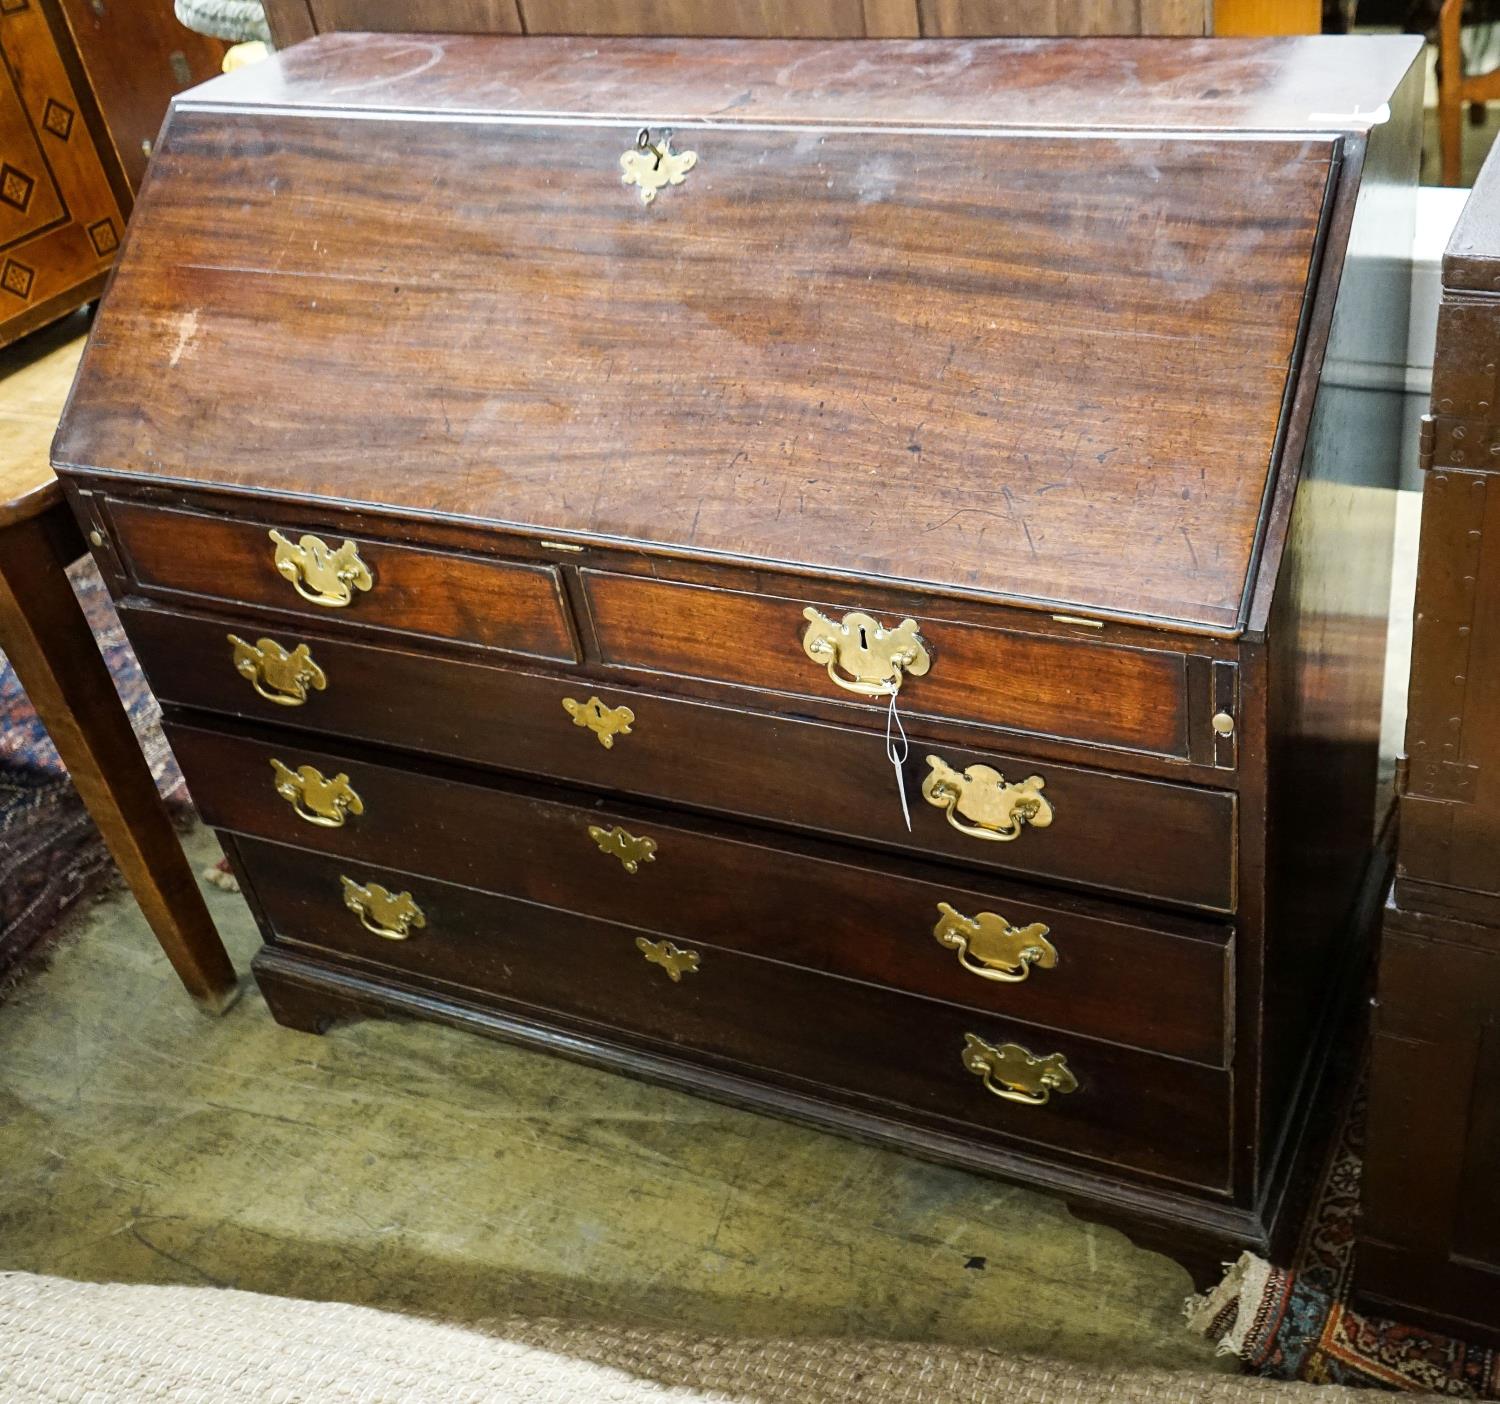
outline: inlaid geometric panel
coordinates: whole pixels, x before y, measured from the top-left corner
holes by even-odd
[[[103,218],[87,226],[87,232],[95,250],[101,257],[112,253],[119,246],[119,237],[113,219]]]
[[[42,124],[46,130],[64,141],[69,138],[75,115],[71,108],[53,98],[48,98],[43,113]]]
[[[35,275],[34,270],[15,259],[11,258],[6,260],[0,271],[0,288],[24,301],[29,299]]]
[[[23,213],[28,209],[35,186],[35,180],[24,172],[8,163],[0,164],[0,201]]]

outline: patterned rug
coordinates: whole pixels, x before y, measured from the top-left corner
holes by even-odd
[[[12,669],[0,654],[0,990],[6,986],[25,960],[42,950],[68,908],[105,885],[115,871],[110,856]],[[72,566],[70,576],[162,792],[175,816],[188,814],[187,792],[160,729],[158,710],[90,557]]]
[[[1500,1400],[1500,1361],[1497,1352],[1420,1328],[1362,1314],[1348,1305],[1364,1144],[1364,1098],[1362,1090],[1353,1097],[1322,1175],[1315,1211],[1307,1221],[1291,1268],[1275,1268],[1251,1254],[1242,1255],[1218,1289],[1188,1304],[1190,1325],[1218,1342],[1222,1352],[1239,1355],[1248,1373],[1276,1379],[1436,1393],[1451,1398]]]

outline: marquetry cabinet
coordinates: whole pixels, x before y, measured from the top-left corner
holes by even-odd
[[[5,344],[97,297],[122,240],[125,218],[144,173],[150,146],[172,94],[216,73],[224,46],[189,32],[174,20],[170,0],[0,0],[0,291],[0,344]]]
[[[1403,349],[1420,97],[1416,41],[702,41],[324,35],[176,101],[134,236],[103,306],[54,450],[204,817],[220,830],[266,940],[254,968],[275,1017],[305,1030],[384,1010],[432,1017],[1039,1185],[1205,1259],[1283,1233],[1328,1042],[1388,872],[1371,839],[1401,383],[1380,377]]]
[[[1500,1025],[1500,720],[1500,551],[1500,414],[1500,162],[1488,161],[1444,256],[1432,403],[1422,434],[1423,500],[1397,874],[1385,919],[1375,1011],[1363,1209],[1355,1285],[1372,1308],[1401,1316],[1417,1314],[1461,1335],[1500,1337]]]

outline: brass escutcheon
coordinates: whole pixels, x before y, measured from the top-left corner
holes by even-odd
[[[590,825],[587,831],[601,852],[616,857],[628,874],[636,874],[641,863],[654,861],[657,846],[655,841],[648,837],[635,837],[619,826],[606,829],[596,825]]]
[[[992,912],[982,912],[972,919],[958,912],[946,902],[938,902],[940,917],[932,932],[939,944],[956,952],[958,961],[967,971],[985,980],[1012,983],[1026,980],[1034,966],[1044,969],[1054,968],[1058,960],[1057,950],[1048,939],[1049,928],[1039,921],[1019,928],[1012,926],[1004,917]]]
[[[365,810],[361,798],[352,787],[346,774],[340,773],[327,780],[315,766],[301,765],[295,772],[273,756],[269,761],[273,771],[275,792],[286,800],[300,818],[311,824],[322,827],[342,827],[350,816],[361,816]]]
[[[700,962],[699,952],[679,948],[670,940],[654,942],[643,936],[637,938],[635,944],[649,962],[660,966],[674,983],[680,982],[683,974],[697,972]]]
[[[1030,1106],[1039,1106],[1047,1103],[1053,1093],[1066,1094],[1077,1090],[1078,1082],[1061,1053],[1037,1057],[1019,1044],[992,1045],[973,1033],[966,1033],[962,1058],[963,1068],[982,1079],[986,1089],[997,1097]]]
[[[572,698],[562,698],[562,707],[573,719],[575,725],[587,728],[595,734],[602,747],[612,749],[616,735],[629,735],[636,716],[629,707],[622,706],[615,708],[608,707],[596,696],[591,696],[587,703],[580,703]]]
[[[248,680],[257,693],[270,702],[283,706],[299,706],[307,701],[309,689],[322,691],[328,685],[325,673],[312,659],[308,645],[300,644],[289,653],[276,640],[262,637],[253,646],[233,633],[226,636],[233,649],[232,659],[235,670]]]
[[[360,557],[355,543],[347,538],[336,550],[315,535],[304,534],[294,543],[274,528],[268,534],[275,546],[274,565],[277,572],[290,582],[300,597],[323,607],[340,608],[350,604],[354,590],[368,591],[374,583],[371,571]]]
[[[1019,838],[1024,827],[1045,828],[1053,822],[1053,808],[1041,793],[1046,781],[1036,774],[1016,783],[1007,783],[1003,775],[988,766],[974,765],[959,773],[935,755],[925,757],[930,770],[921,787],[926,802],[945,810],[948,823],[963,835],[981,840],[1009,842]],[[962,824],[957,815],[970,822]]]
[[[408,939],[413,928],[425,928],[426,918],[409,892],[392,893],[378,883],[359,884],[346,876],[340,876],[345,905],[358,916],[366,930],[385,939],[401,941]]]
[[[653,204],[659,190],[668,185],[680,185],[697,163],[697,155],[695,151],[672,152],[671,147],[671,133],[665,133],[653,143],[648,129],[642,128],[633,147],[620,156],[623,184],[638,186],[642,205]]]
[[[825,665],[829,678],[840,688],[866,696],[888,696],[898,692],[905,675],[922,676],[929,672],[931,658],[912,618],[904,619],[895,629],[887,630],[875,618],[861,612],[847,613],[837,624],[810,605],[802,612],[808,623],[801,642],[809,659]]]

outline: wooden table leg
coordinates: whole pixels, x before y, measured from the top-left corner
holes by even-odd
[[[83,546],[65,503],[34,517],[0,528],[0,647],[10,661],[162,947],[184,985],[201,1006],[215,1014],[229,1008],[239,991],[235,972],[217,932],[87,622],[66,577],[65,566]]]

